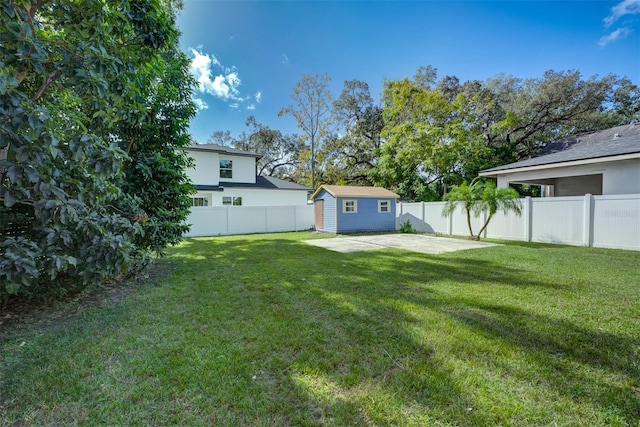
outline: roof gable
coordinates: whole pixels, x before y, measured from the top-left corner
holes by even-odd
[[[334,197],[372,198],[399,198],[399,196],[391,191],[381,187],[349,186],[327,185],[321,185],[310,198],[314,199],[323,189]]]
[[[615,127],[601,131],[577,135],[558,141],[549,144],[535,156],[529,159],[481,171],[480,175],[489,175],[493,172],[497,172],[528,167],[551,165],[561,163],[603,158],[632,154],[640,154],[640,123]]]

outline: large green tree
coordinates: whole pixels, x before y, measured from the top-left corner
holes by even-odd
[[[184,142],[183,125],[174,123],[175,133],[160,130],[171,120],[163,120],[159,102],[166,103],[168,110],[181,103],[185,108],[180,114],[189,116],[190,89],[178,80],[174,66],[181,62],[175,50],[176,42],[174,3],[152,0],[109,2],[105,0],[20,0],[2,4],[0,14],[0,197],[3,219],[17,210],[27,213],[28,225],[17,233],[9,221],[3,221],[0,242],[0,295],[33,293],[46,288],[64,289],[64,284],[88,284],[129,271],[142,261],[148,249],[160,250],[161,243],[146,226],[168,220],[162,209],[145,202],[157,196],[146,195],[147,188],[133,171],[139,167],[156,179],[160,168],[182,170],[182,164],[168,153]],[[157,142],[157,138],[167,138],[159,157],[141,162],[141,158],[159,152],[150,146],[144,155],[137,157],[138,148]],[[174,177],[179,186],[186,183],[184,177]],[[154,87],[149,82],[166,82]],[[178,192],[189,190],[183,186]]]
[[[387,82],[383,95],[385,106],[383,115],[385,124],[381,135],[385,140],[380,149],[380,156],[374,175],[376,183],[395,190],[403,198],[423,200],[438,197],[429,188],[453,185],[465,178],[465,165],[482,154],[484,147],[481,143],[481,139],[471,125],[476,119],[474,111],[467,108],[469,101],[465,94],[460,93],[452,100],[448,100],[440,91],[404,78],[403,80]]]
[[[597,130],[616,125],[610,120],[603,120],[608,115],[605,110],[618,78],[610,75],[602,78],[592,77],[584,80],[578,71],[555,72],[550,70],[545,73],[542,78],[524,80],[502,75],[485,82],[484,86],[494,101],[493,107],[486,115],[484,137],[487,144],[492,150],[491,154],[495,162],[506,163],[531,157],[550,142],[577,133]]]
[[[272,176],[282,178],[289,178],[294,172],[294,170],[300,166],[300,153],[304,148],[304,144],[299,135],[293,134],[284,134],[280,131],[258,123],[254,116],[249,116],[246,121],[248,131],[241,134],[238,140],[232,143],[234,147],[247,151],[256,153],[262,156],[257,162],[257,175]]]
[[[521,79],[508,75],[499,75],[483,82],[474,80],[462,82],[455,76],[445,76],[438,80],[434,67],[420,67],[413,80],[386,81],[383,99],[385,127],[382,135],[385,140],[380,149],[381,154],[373,174],[377,183],[397,189],[403,197],[420,200],[443,197],[449,185],[472,180],[480,170],[528,158],[534,155],[551,142],[574,134],[599,130],[637,120],[640,114],[640,97],[638,87],[628,79],[612,76],[583,78],[579,71],[571,70],[562,72],[548,71],[541,78]]]
[[[333,118],[339,134],[329,139],[321,152],[324,167],[322,181],[333,184],[372,185],[371,172],[375,164],[382,139],[381,134],[383,126],[382,108],[374,103],[369,91],[368,83],[358,80],[350,80],[344,82],[343,90],[333,104]]]

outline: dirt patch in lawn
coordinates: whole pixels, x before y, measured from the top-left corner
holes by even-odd
[[[10,302],[7,308],[0,308],[0,343],[5,336],[36,330],[44,330],[52,328],[88,310],[117,304],[143,287],[150,285],[158,278],[170,273],[171,267],[169,263],[157,263],[151,265],[138,277],[121,281],[116,281],[99,286],[91,287],[81,292],[69,295],[53,301],[19,301]]]

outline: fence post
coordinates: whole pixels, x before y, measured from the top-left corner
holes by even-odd
[[[269,232],[269,206],[265,206],[265,230],[268,234]]]
[[[584,197],[583,216],[583,245],[588,247],[592,247],[592,230],[593,226],[592,209],[592,194],[587,193]]]
[[[523,220],[525,221],[524,232],[524,238],[526,242],[532,242],[532,199],[530,196],[526,196],[524,200],[524,211]]]
[[[229,216],[230,207],[228,205],[226,208],[226,235],[229,235],[230,233]]]

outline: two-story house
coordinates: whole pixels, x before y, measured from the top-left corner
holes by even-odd
[[[256,176],[256,163],[261,155],[215,144],[196,144],[185,148],[188,153],[194,160],[195,167],[186,171],[195,185],[197,192],[193,197],[193,206],[269,206],[306,205],[311,188],[276,178],[265,176]]]

